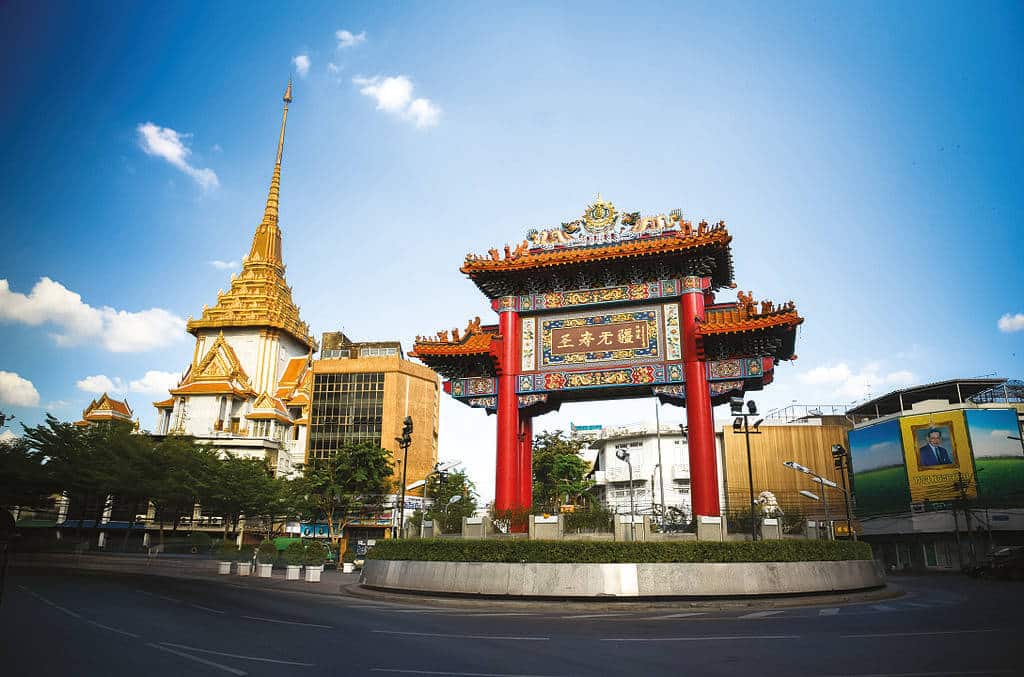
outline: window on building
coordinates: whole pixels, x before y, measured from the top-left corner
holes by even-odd
[[[398,349],[395,347],[364,347],[359,349],[359,357],[372,357],[393,356],[398,354]]]
[[[384,385],[384,373],[365,373],[361,374],[317,374],[314,379],[309,432],[309,456],[315,459],[330,457],[345,445],[362,442],[381,443]]]

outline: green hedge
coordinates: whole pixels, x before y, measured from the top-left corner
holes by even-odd
[[[871,547],[864,542],[797,540],[742,542],[602,542],[580,541],[431,539],[395,540],[380,540],[368,553],[365,559],[440,561],[562,563],[689,563],[766,562],[866,560],[871,558]]]

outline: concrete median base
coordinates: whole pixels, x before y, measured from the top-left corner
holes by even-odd
[[[360,580],[361,584],[375,589],[465,595],[520,597],[713,597],[774,596],[855,591],[885,586],[884,571],[873,561],[789,562],[767,563],[693,563],[593,564],[443,562],[366,560]]]

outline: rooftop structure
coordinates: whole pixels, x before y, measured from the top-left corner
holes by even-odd
[[[93,423],[104,422],[115,422],[126,423],[134,425],[133,412],[126,401],[117,400],[110,397],[107,393],[103,393],[99,398],[92,400],[83,412],[81,420],[75,422],[75,426],[85,426]]]

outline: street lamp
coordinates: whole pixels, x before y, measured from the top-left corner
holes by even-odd
[[[793,461],[784,461],[783,465],[789,468],[812,476],[812,481],[819,483],[824,487],[829,487],[846,492],[838,487],[836,483],[821,476],[809,468],[806,467]],[[829,511],[827,497],[823,489],[822,494],[824,496],[820,499],[824,506],[826,526],[827,530],[827,540],[834,540],[830,523]],[[818,500],[818,497],[808,492],[800,491],[802,495]]]
[[[757,405],[752,399],[746,403],[747,413],[743,412],[743,397],[730,397],[731,414],[735,417],[733,424],[733,431],[737,434],[742,432],[745,438],[748,467],[749,501],[751,520],[751,541],[757,541],[757,523],[755,512],[755,505],[752,475],[752,465],[750,443],[750,434],[761,434],[758,429],[764,419],[757,420],[751,428],[749,424],[749,417],[757,415]]]
[[[630,516],[630,524],[631,542],[635,540],[635,534],[634,513],[635,511],[634,500],[633,474],[629,452],[625,449],[617,449],[616,456],[627,464],[628,468],[629,478]]]
[[[403,422],[402,436],[395,438],[403,452],[401,492],[401,502],[399,510],[399,538],[404,530],[404,517],[406,485],[407,469],[408,449],[411,444],[411,438],[413,430],[413,421],[411,416],[406,416]]]

